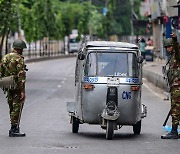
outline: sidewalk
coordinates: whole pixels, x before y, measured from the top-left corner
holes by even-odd
[[[162,90],[167,91],[167,84],[165,80],[163,78],[162,70],[162,66],[165,65],[165,60],[156,60],[152,62],[147,61],[149,62],[145,62],[147,63],[143,65],[143,77],[146,78],[146,79],[157,87],[161,88]]]

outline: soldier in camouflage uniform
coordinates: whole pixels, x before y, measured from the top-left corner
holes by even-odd
[[[11,129],[9,131],[9,137],[20,137],[25,136],[25,134],[20,132],[19,126],[21,115],[22,110],[25,99],[25,84],[26,76],[25,67],[24,58],[22,55],[23,49],[26,48],[26,45],[24,41],[20,40],[15,40],[13,44],[13,47],[12,52],[6,55],[2,58],[1,62],[0,73],[1,71],[0,77],[6,77],[12,75],[16,76],[15,77],[15,80],[16,86],[8,89],[6,88],[3,89],[6,94],[7,92],[7,98],[9,106],[10,112]]]
[[[169,64],[169,68],[167,74],[168,79],[170,87],[171,99],[171,107],[172,125],[172,131],[167,134],[160,137],[163,139],[178,139],[178,131],[177,131],[179,123],[180,123],[180,47],[178,42],[177,41],[177,37],[173,32],[172,37],[165,40],[164,45],[166,49],[170,54]]]

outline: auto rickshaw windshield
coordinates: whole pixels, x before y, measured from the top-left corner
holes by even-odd
[[[113,76],[128,77],[126,76],[133,77],[138,77],[138,66],[136,54],[132,52],[90,52],[87,59],[85,69],[85,76]]]

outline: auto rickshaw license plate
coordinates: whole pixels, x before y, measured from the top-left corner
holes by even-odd
[[[119,79],[118,77],[117,77],[108,77],[107,80],[107,86],[119,86],[119,82],[120,84]]]

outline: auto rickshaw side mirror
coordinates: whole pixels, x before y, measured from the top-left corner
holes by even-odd
[[[142,63],[144,60],[143,56],[139,56],[137,60],[139,62],[137,63]]]
[[[84,60],[85,58],[85,54],[83,54],[82,52],[78,54],[78,59],[80,60]]]

